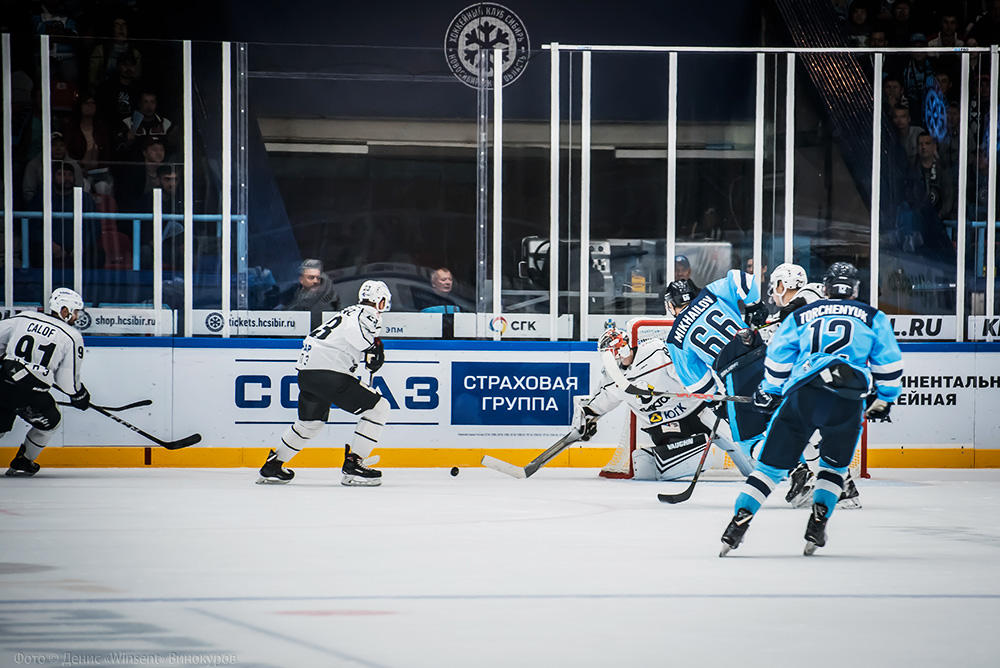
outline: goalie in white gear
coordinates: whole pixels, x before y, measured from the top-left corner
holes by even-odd
[[[331,404],[359,416],[352,443],[345,445],[342,485],[350,486],[377,486],[381,484],[381,472],[367,466],[366,462],[377,443],[390,409],[388,401],[353,375],[361,364],[374,374],[384,363],[384,349],[379,335],[382,327],[381,313],[389,311],[391,306],[391,294],[384,282],[364,281],[359,291],[359,303],[342,310],[306,337],[297,363],[299,392],[298,405],[298,419],[283,433],[280,445],[269,453],[267,460],[261,469],[259,483],[288,483],[294,476],[294,472],[284,467],[310,440],[318,435],[325,425]]]
[[[648,447],[637,448],[633,454],[633,469],[636,478],[668,480],[694,475],[715,416],[703,400],[662,396],[640,396],[628,393],[615,384],[605,368],[599,387],[593,395],[578,404],[572,425],[586,441],[596,432],[598,419],[624,402],[636,417],[638,427],[651,441]],[[665,343],[653,337],[632,348],[625,332],[612,327],[603,334],[598,344],[599,352],[611,351],[625,378],[632,384],[662,391],[686,392],[675,374]],[[740,449],[718,433],[714,442],[728,452],[745,476],[753,470],[753,463]]]
[[[0,411],[0,435],[11,430],[17,416],[32,425],[6,472],[6,476],[33,476],[41,468],[35,461],[54,434],[61,420],[61,414],[49,390],[54,386],[70,396],[70,406],[86,411],[90,404],[89,393],[79,378],[84,352],[82,335],[72,326],[85,306],[79,294],[69,288],[57,288],[49,299],[49,313],[23,311],[11,318],[0,322]]]

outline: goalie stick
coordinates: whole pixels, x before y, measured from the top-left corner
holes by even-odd
[[[692,496],[694,488],[699,478],[705,462],[707,455],[710,450],[716,435],[717,429],[722,417],[717,417],[707,443],[704,449],[698,466],[691,482],[686,489],[677,494],[657,494],[658,500],[665,503],[674,504],[680,503],[686,501]]]
[[[744,403],[753,403],[753,398],[748,396],[726,395],[661,391],[645,388],[641,388],[631,383],[625,376],[611,351],[605,351],[602,355],[602,362],[613,382],[621,389],[627,393],[639,396],[669,396],[677,398],[691,398],[709,401],[726,401]]]
[[[536,457],[526,466],[520,467],[488,455],[484,456],[481,461],[481,465],[520,479],[528,478],[539,469],[554,458],[565,449],[580,439],[580,434],[574,429],[567,434],[546,450]]]
[[[93,405],[89,406],[99,413],[115,421],[129,429],[162,447],[169,450],[174,450],[188,447],[201,441],[202,438],[200,434],[196,433],[179,440],[171,441],[164,441],[148,433],[114,414],[104,407]]]

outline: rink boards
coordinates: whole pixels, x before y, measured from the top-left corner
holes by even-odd
[[[83,377],[96,403],[113,406],[150,398],[153,405],[123,413],[122,417],[162,439],[176,439],[198,432],[203,442],[187,450],[166,451],[93,411],[64,410],[63,426],[39,461],[48,466],[257,466],[295,416],[297,393],[295,364],[300,346],[299,340],[126,337],[88,337]],[[391,403],[391,414],[380,444],[381,466],[473,466],[486,453],[524,463],[565,434],[572,416],[572,396],[592,392],[600,378],[600,360],[593,343],[510,341],[388,341],[386,364],[370,382]],[[1000,467],[1000,343],[923,343],[902,344],[906,366],[901,400],[892,412],[893,423],[869,425],[868,467]],[[602,419],[596,438],[566,451],[549,466],[600,467],[609,460],[620,437],[626,412],[622,408]],[[335,466],[342,460],[343,444],[350,440],[356,417],[334,408],[330,414],[328,431],[294,460],[297,466]],[[0,448],[15,448],[27,428],[21,421],[0,440]]]

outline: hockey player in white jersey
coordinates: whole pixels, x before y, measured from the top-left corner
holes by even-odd
[[[365,281],[359,291],[359,303],[342,310],[306,337],[297,363],[299,393],[298,404],[298,419],[283,433],[280,445],[270,452],[260,472],[259,484],[281,484],[289,482],[295,473],[283,466],[324,429],[331,404],[359,416],[352,443],[346,444],[342,484],[348,486],[377,486],[381,484],[382,472],[369,467],[365,462],[376,445],[390,410],[388,401],[353,375],[362,363],[373,374],[384,364],[384,350],[380,337],[382,323],[381,314],[391,309],[391,293],[382,281]]]
[[[663,340],[651,338],[634,347],[630,345],[627,333],[612,327],[603,334],[598,345],[599,352],[611,351],[617,370],[604,368],[600,385],[593,395],[578,406],[573,421],[573,427],[585,441],[596,433],[598,420],[624,402],[636,417],[638,427],[649,436],[654,447],[638,449],[634,455],[635,471],[638,478],[667,480],[694,475],[707,439],[697,436],[710,434],[715,415],[703,400],[662,396],[640,396],[629,393],[615,381],[615,377],[639,387],[671,392],[685,392],[673,369],[673,365]],[[714,443],[727,451],[743,474],[748,475],[753,469],[753,463],[744,453],[721,434],[717,434]]]
[[[70,406],[86,411],[90,404],[90,394],[79,378],[84,355],[84,346],[81,334],[73,326],[84,306],[79,294],[69,288],[58,288],[51,294],[48,313],[22,312],[0,323],[0,434],[10,431],[17,416],[32,425],[6,472],[6,476],[34,476],[41,468],[35,461],[53,436],[61,420],[61,414],[49,390],[54,386],[70,396]]]

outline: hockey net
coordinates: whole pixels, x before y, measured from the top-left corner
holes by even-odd
[[[637,428],[635,416],[630,413],[625,423],[616,449],[611,459],[600,471],[600,476],[607,478],[622,478],[629,479],[633,477],[632,454],[637,446]],[[664,317],[658,318],[647,317],[631,319],[626,326],[633,347],[650,338],[657,338],[665,340],[673,323],[673,319]],[[736,467],[730,457],[721,449],[713,446],[706,461],[709,465],[708,470],[721,474],[738,474]],[[865,424],[859,446],[856,450],[850,466],[851,474],[856,477],[868,478],[867,467],[867,422]]]

